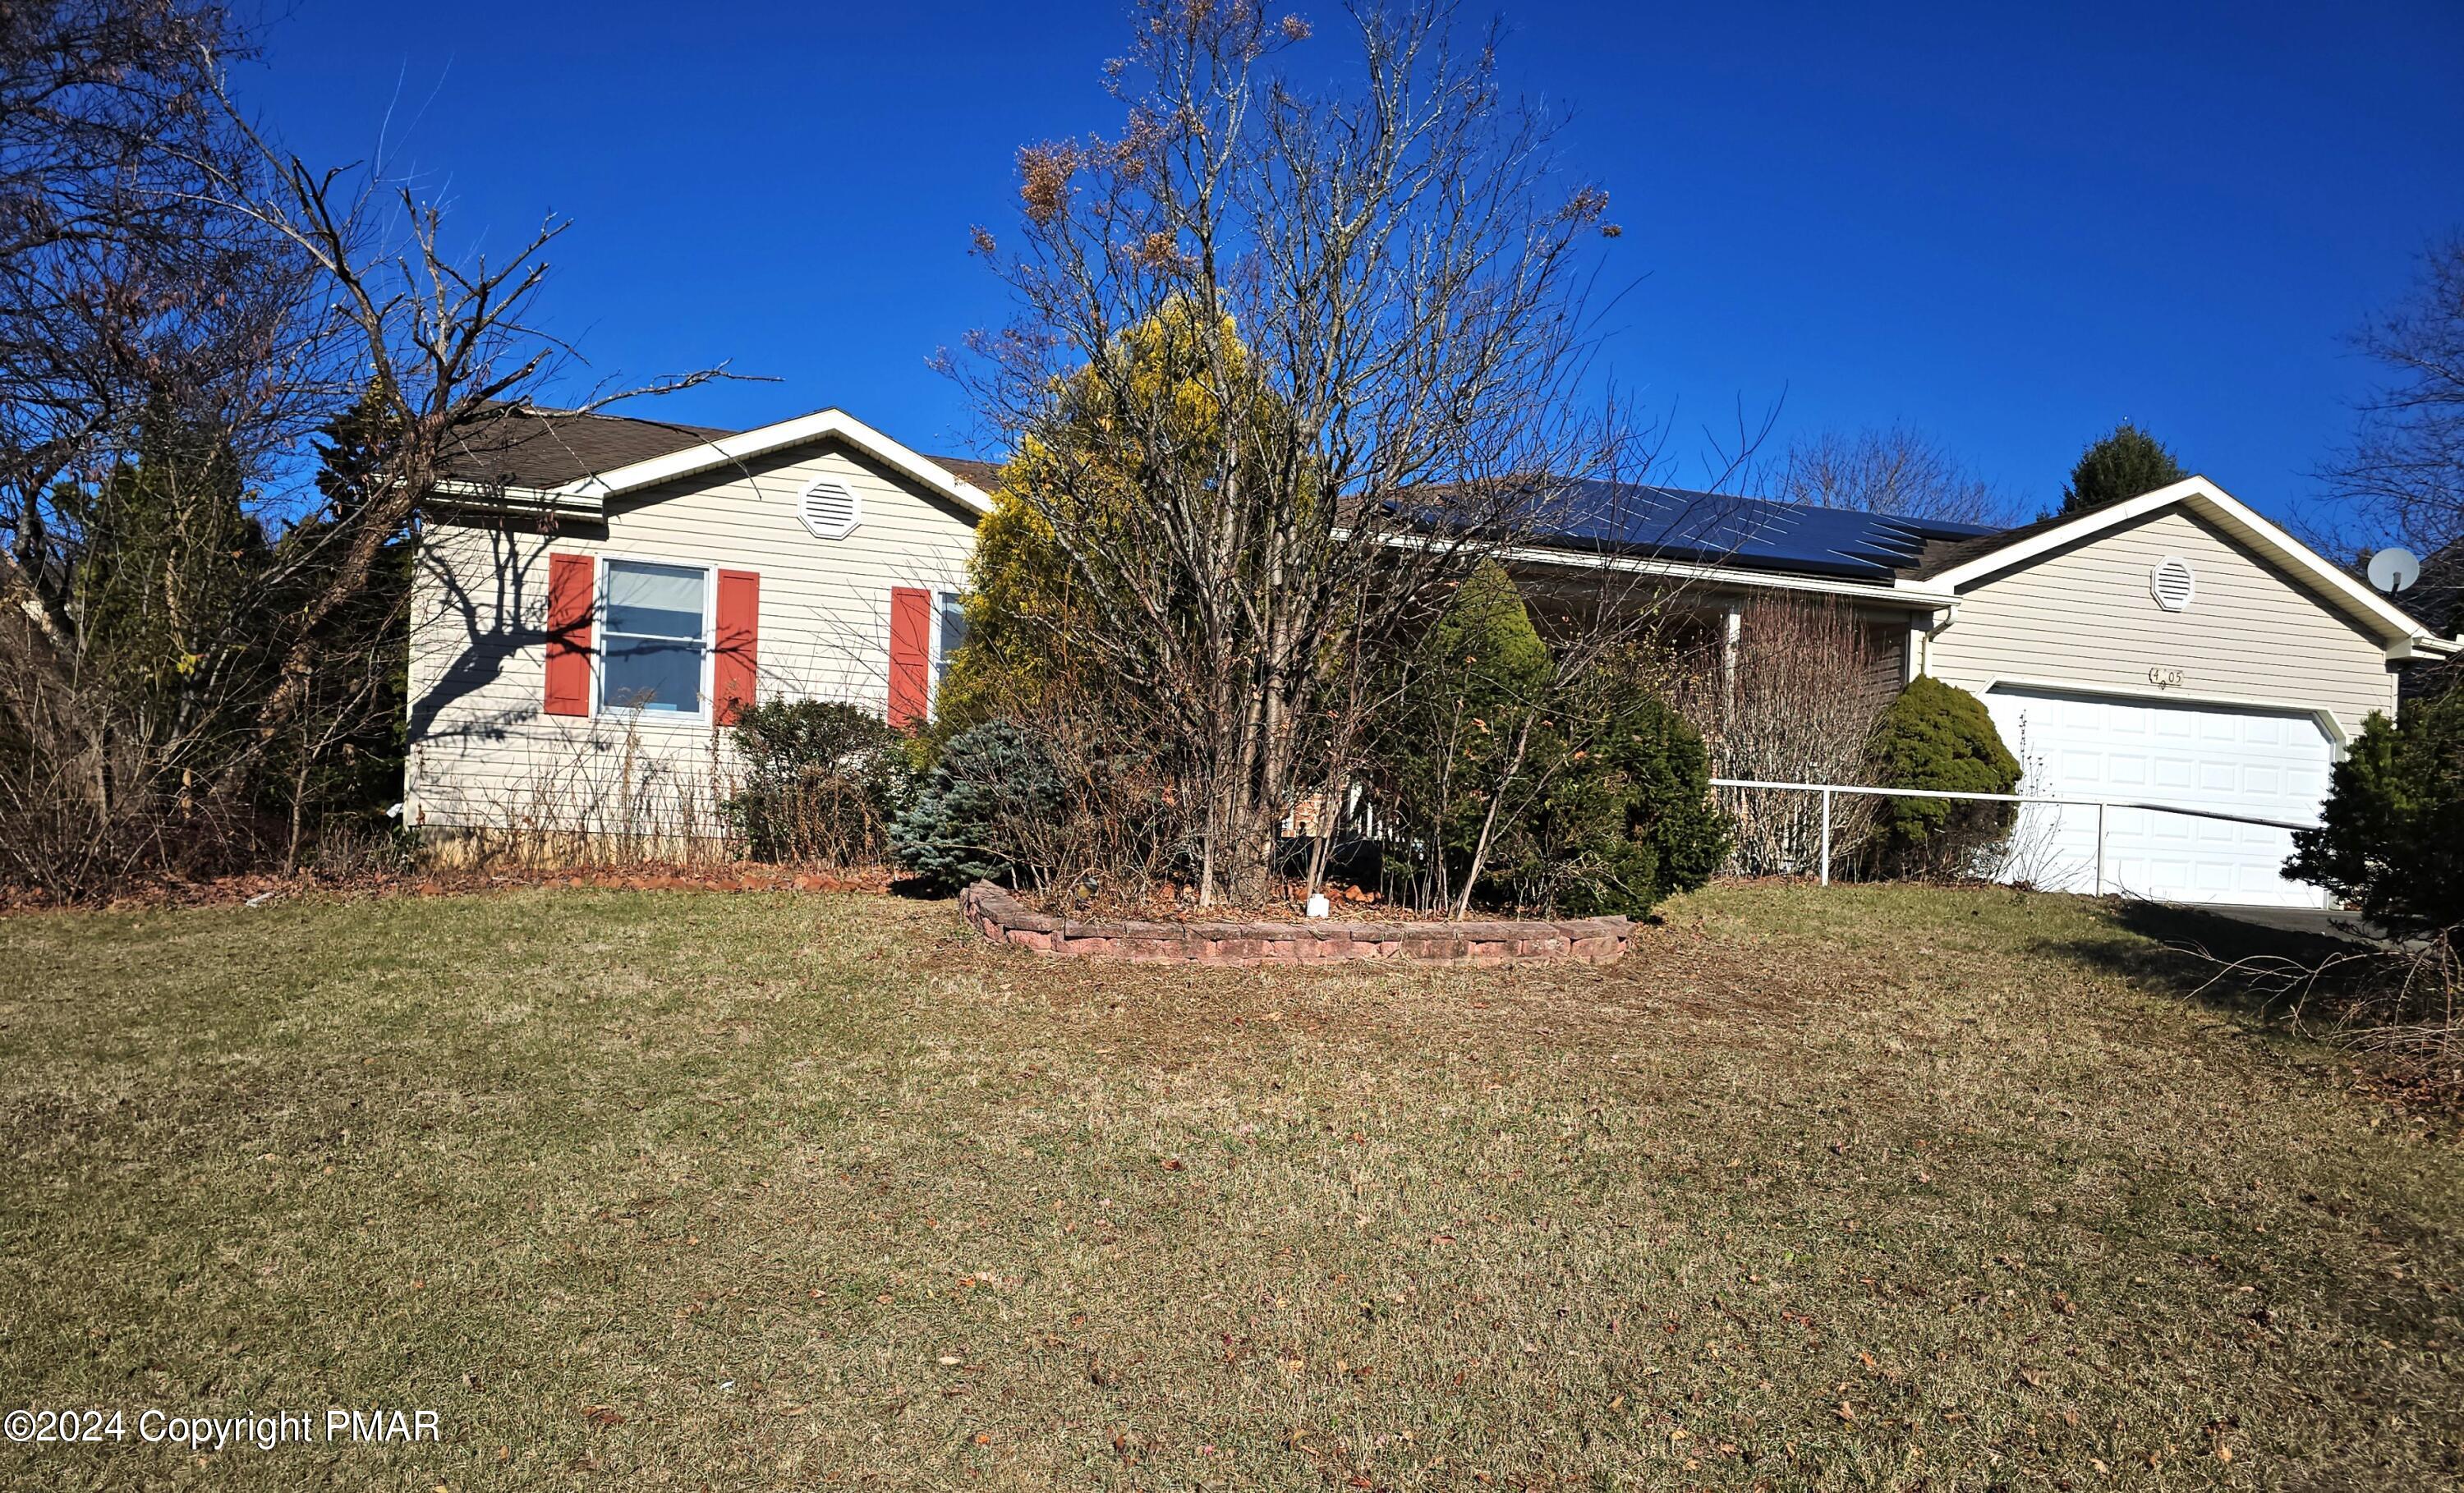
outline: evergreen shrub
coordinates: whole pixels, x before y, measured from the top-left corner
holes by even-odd
[[[1973,694],[1925,675],[1918,675],[1883,712],[1871,737],[1869,755],[1879,786],[1984,793],[2013,793],[2023,775],[2022,765],[2004,744],[1984,703]],[[1921,798],[1890,798],[1884,802],[1874,852],[1881,874],[1896,876],[1962,875],[1978,871],[1980,859],[2006,839],[2016,818],[2016,805],[2001,802]]]

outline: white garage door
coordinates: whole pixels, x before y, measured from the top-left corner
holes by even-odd
[[[2123,697],[1997,688],[1986,699],[1999,733],[2028,769],[2022,791],[2061,797],[2178,803],[2301,823],[2315,823],[2327,788],[2333,747],[2318,722],[2308,714],[2167,703]],[[2105,814],[2104,889],[2162,900],[2306,907],[2328,904],[2321,889],[2284,879],[2278,870],[2293,850],[2289,830],[2114,806]],[[2005,877],[2052,889],[2088,891],[2096,875],[2096,810],[2071,805],[2024,805]]]

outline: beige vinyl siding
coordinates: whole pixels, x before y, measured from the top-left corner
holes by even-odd
[[[407,819],[415,824],[536,831],[709,833],[733,771],[710,720],[614,710],[581,717],[543,714],[548,556],[552,551],[750,571],[760,576],[757,686],[759,698],[818,697],[886,707],[891,589],[961,590],[974,533],[971,516],[837,444],[781,452],[735,471],[713,472],[611,501],[604,522],[563,521],[549,535],[533,516],[435,525],[423,537],[413,596]],[[862,502],[861,524],[843,540],[816,539],[797,516],[803,488],[822,475],[847,483]]]
[[[2394,683],[2380,642],[2309,588],[2294,581],[2196,516],[2172,508],[1963,588],[1957,618],[1925,648],[1926,672],[1980,694],[1997,681],[2143,695],[2159,694],[2149,670],[2180,670],[2181,681],[2161,694],[2191,701],[2276,704],[2331,713],[2345,737],[2356,734],[2369,712],[2393,710]],[[2185,611],[2167,613],[2149,593],[2151,570],[2170,555],[2186,559],[2195,574],[2195,596]]]

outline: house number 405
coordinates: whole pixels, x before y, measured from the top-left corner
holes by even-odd
[[[2146,674],[2149,684],[2161,690],[2180,687],[2185,681],[2184,670],[2178,668],[2159,666],[2148,668]]]

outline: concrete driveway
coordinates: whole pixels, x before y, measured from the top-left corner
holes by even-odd
[[[2386,943],[2384,933],[2362,921],[2359,913],[2343,910],[2232,906],[2217,904],[2167,903],[2164,905],[2227,918],[2276,931],[2365,943]]]

